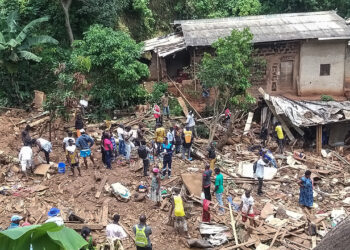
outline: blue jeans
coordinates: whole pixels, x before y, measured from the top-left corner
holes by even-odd
[[[111,161],[112,153],[109,149],[108,151],[104,150],[104,154],[105,162],[107,166],[107,169],[111,169]]]
[[[163,109],[163,115],[168,115],[166,116],[170,115],[170,111],[169,106],[165,107]]]
[[[125,148],[125,144],[124,140],[119,140],[119,154],[122,155],[126,156]]]
[[[171,171],[172,157],[164,157],[163,159],[163,163],[162,176],[165,176],[166,174],[167,168],[168,170],[168,177],[172,176],[171,175]]]
[[[216,199],[220,206],[223,206],[223,202],[222,197],[223,193],[215,193]],[[223,213],[225,212],[224,208],[220,207],[219,206],[219,211]]]

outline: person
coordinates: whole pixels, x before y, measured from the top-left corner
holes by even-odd
[[[173,190],[173,195],[172,199],[170,199],[171,206],[170,213],[168,214],[172,215],[174,210],[175,221],[174,225],[175,229],[176,232],[181,235],[185,234],[187,238],[189,238],[187,222],[186,221],[184,209],[183,202],[182,198],[178,191]]]
[[[144,124],[142,123],[140,123],[136,131],[136,135],[135,146],[140,146],[142,141],[145,140],[144,135],[144,130],[143,132]]]
[[[257,193],[260,197],[263,194],[262,189],[264,174],[264,170],[265,166],[270,162],[265,158],[261,158],[257,161],[256,165],[255,174],[258,180],[258,189]]]
[[[101,157],[104,167],[106,167],[105,153],[104,150],[104,140],[106,137],[106,131],[103,131],[101,137],[100,152],[101,150]]]
[[[143,164],[144,176],[148,176],[148,170],[150,162],[148,158],[148,154],[151,153],[151,149],[147,147],[146,142],[147,141],[143,141],[145,140],[141,141],[141,145],[138,149],[138,153],[139,157],[143,160]]]
[[[134,225],[133,230],[133,231],[135,235],[135,244],[137,248],[137,250],[152,250],[152,244],[150,240],[150,236],[152,233],[152,231],[151,227],[146,224],[146,217],[145,215],[141,215],[139,219],[139,224]]]
[[[37,145],[38,149],[38,153],[42,151],[44,152],[47,164],[50,164],[50,156],[49,158],[50,153],[52,150],[52,145],[49,141],[42,138],[39,138],[35,140],[35,144]]]
[[[284,140],[284,135],[282,127],[280,123],[278,122],[277,122],[275,127],[275,131],[277,136],[277,140],[279,147],[280,154],[283,154]]]
[[[215,172],[216,176],[215,181],[215,187],[214,191],[216,199],[220,206],[219,209],[219,215],[224,215],[225,209],[224,211],[223,204],[223,198],[222,196],[224,191],[223,182],[223,176],[219,168],[215,168]]]
[[[76,141],[76,145],[77,147],[80,151],[80,158],[81,156],[84,160],[84,163],[87,170],[88,168],[87,157],[90,157],[90,159],[94,166],[95,166],[95,164],[92,153],[91,152],[91,148],[94,144],[94,140],[88,135],[84,129],[81,129],[80,131],[81,135]]]
[[[110,137],[109,133],[105,133],[105,136],[103,142],[103,147],[105,162],[107,170],[108,169],[112,169],[111,167],[111,163],[113,148],[112,142],[110,141]]]
[[[177,126],[175,128],[175,153],[178,154],[181,152],[182,138],[182,133],[181,129]]]
[[[170,115],[169,104],[169,99],[167,91],[164,95],[163,97],[162,95],[161,101],[163,108],[163,115],[166,115],[169,120]]]
[[[254,210],[253,212],[254,199],[251,195],[251,191],[250,190],[246,190],[245,193],[242,194],[241,199],[241,203],[239,209],[242,213],[242,221],[245,222],[246,222],[248,217],[249,217],[250,225],[253,226],[254,226]]]
[[[11,229],[20,227],[20,221],[24,220],[23,219],[23,217],[19,215],[13,215],[11,218],[11,222],[9,227],[6,229]]]
[[[205,199],[211,201],[211,191],[210,193],[211,180],[212,170],[210,169],[210,165],[207,164],[205,167],[205,171],[203,172],[202,189],[204,193],[205,197]]]
[[[262,126],[260,134],[260,139],[262,140],[261,143],[263,147],[266,147],[266,142],[268,135],[268,129],[264,126]]]
[[[223,123],[224,121],[224,125],[225,123],[227,127],[228,126],[230,122],[231,118],[231,113],[228,107],[227,107],[224,112],[225,117]]]
[[[186,129],[183,130],[182,137],[183,144],[182,157],[185,161],[185,155],[187,152],[188,156],[188,160],[191,161],[192,161],[191,154],[191,148],[193,141],[193,133],[187,125]]]
[[[155,121],[156,119],[156,124],[159,123],[161,123],[161,117],[160,108],[155,102],[154,104],[153,110]]]
[[[69,140],[73,140],[73,143],[75,143],[75,139],[73,137],[73,133],[70,131],[67,132],[67,138],[66,136],[63,140],[62,147],[63,145],[63,149],[64,153],[66,151],[66,147],[69,146],[68,140],[69,142]]]
[[[81,176],[81,171],[79,165],[79,157],[78,152],[75,145],[74,146],[74,142],[71,138],[68,142],[69,143],[67,147],[65,148],[66,152],[65,151],[68,163],[72,171],[74,177],[75,175],[74,167],[75,168],[77,168],[79,176]]]
[[[193,112],[192,110],[190,111],[189,112],[187,116],[186,124],[186,128],[190,128],[188,129],[191,130],[194,135],[195,133],[195,121]]]
[[[167,169],[168,171],[168,178],[171,178],[172,157],[173,153],[173,144],[172,144],[168,141],[167,137],[164,138],[164,142],[162,145],[163,163],[162,175],[162,179],[164,179],[166,174]]]
[[[155,136],[155,140],[157,147],[156,155],[158,156],[161,150],[161,146],[163,142],[165,135],[165,130],[163,126],[162,127],[161,123],[157,123],[156,126]]]
[[[23,131],[22,130],[21,136],[23,144],[23,145],[27,145],[31,144],[31,140],[32,142],[31,138],[30,133],[31,128],[29,124],[28,123]]]
[[[106,233],[107,239],[115,245],[117,245],[116,249],[118,249],[119,245],[121,245],[120,239],[121,240],[122,240],[128,237],[122,226],[119,225],[120,216],[119,214],[115,214],[113,217],[113,221],[112,223],[107,225],[106,229]]]
[[[88,227],[84,226],[81,230],[81,235],[84,239],[84,240],[88,242],[88,245],[87,245],[80,249],[81,250],[94,250],[94,244],[93,239],[91,233],[91,229]]]
[[[150,199],[154,202],[156,202],[156,206],[160,206],[160,202],[161,198],[160,193],[160,186],[161,180],[159,176],[159,169],[157,168],[153,168],[152,173],[153,171],[151,186],[150,195]]]
[[[210,164],[210,169],[213,171],[215,167],[216,157],[215,146],[215,142],[211,142],[209,147],[208,150],[208,156]]]
[[[125,157],[128,164],[130,164],[131,151],[133,146],[132,141],[131,143],[133,132],[132,134],[131,127],[129,126],[125,128],[124,134],[125,152]]]
[[[304,176],[299,180],[298,184],[300,187],[299,204],[308,208],[312,208],[313,204],[313,183],[311,177],[311,172],[310,170],[306,170]]]
[[[118,128],[117,129],[118,138],[119,144],[119,155],[121,155],[126,156],[125,149],[124,132],[124,126],[123,124],[119,124]]]
[[[206,199],[204,199],[203,202],[202,220],[202,222],[206,222],[210,223],[211,219],[210,212],[210,203],[212,202]]]
[[[46,223],[53,222],[57,224],[59,226],[60,226],[64,225],[64,221],[63,221],[62,217],[58,216],[60,215],[60,210],[58,208],[54,207],[50,209],[48,213],[48,219],[44,222]]]
[[[115,138],[113,134],[113,132],[111,128],[110,130],[110,134],[109,132],[110,137],[110,141],[111,141],[113,148],[111,156],[111,161],[114,162],[117,156],[117,146]]]
[[[84,129],[84,124],[81,114],[77,114],[75,122],[75,127],[77,135],[77,137],[78,139],[81,135],[81,130]]]
[[[274,167],[277,168],[278,166],[277,167],[277,162],[271,151],[265,148],[262,148],[259,152],[263,159],[267,159],[270,164]]]
[[[167,131],[167,136],[168,142],[172,144],[173,145],[174,145],[175,133],[173,126],[172,128],[171,126],[168,132]]]
[[[21,169],[24,177],[25,175],[27,179],[28,178],[27,171],[27,169],[30,169],[33,174],[33,153],[32,149],[30,145],[26,146],[23,146],[20,151],[18,158],[20,162],[21,166]]]

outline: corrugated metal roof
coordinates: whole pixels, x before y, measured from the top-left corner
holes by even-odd
[[[238,29],[249,28],[254,36],[253,41],[254,43],[278,41],[326,38],[331,39],[350,39],[350,28],[344,19],[337,15],[335,11],[326,11],[322,12],[313,12],[299,13],[281,14],[239,17],[212,19],[186,20],[175,21],[174,25],[180,25],[182,30],[186,46],[206,46],[210,45],[218,39],[229,35],[233,29]]]
[[[178,34],[169,34],[169,35],[161,37],[159,37],[144,41],[145,47],[144,46],[144,51],[154,51],[158,53],[159,57],[164,57],[166,56],[182,50],[187,48],[183,36]]]

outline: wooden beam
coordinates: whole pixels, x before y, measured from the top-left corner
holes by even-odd
[[[107,226],[108,222],[108,204],[110,200],[110,198],[106,198],[103,203],[102,208],[102,212],[101,223],[103,226]]]
[[[243,135],[249,134],[248,133],[251,127],[253,117],[254,113],[253,112],[249,112],[248,116],[244,129]]]
[[[236,246],[237,244],[238,246],[238,241],[237,234],[235,226],[235,223],[232,211],[231,203],[229,201],[229,207],[231,222],[231,224],[234,236]]]
[[[321,155],[322,145],[322,125],[318,125],[317,127],[316,125],[316,153],[319,155]]]
[[[230,250],[238,248],[244,246],[253,244],[257,241],[256,240],[253,240],[239,244],[237,244],[234,246],[227,247],[222,249],[223,250]]]
[[[95,198],[99,198],[102,192],[102,190],[107,180],[108,176],[105,176],[101,182],[97,192],[96,193]]]
[[[71,228],[75,230],[80,230],[84,227],[87,227],[91,229],[92,230],[101,230],[105,227],[101,224],[90,224],[74,223],[65,223],[64,226]]]
[[[281,227],[279,227],[274,236],[272,241],[270,245],[270,248],[272,248],[278,236],[281,229]]]
[[[278,115],[275,109],[270,100],[270,96],[267,94],[265,92],[262,88],[259,88],[259,92],[263,95],[265,102],[268,106],[271,111],[278,121],[280,122],[283,129],[286,133],[286,134],[291,141],[292,142],[294,142],[296,140],[295,138],[288,127],[286,123],[282,118],[280,115]]]

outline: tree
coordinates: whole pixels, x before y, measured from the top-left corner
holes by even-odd
[[[147,65],[139,61],[142,51],[142,44],[137,44],[128,34],[98,25],[92,25],[84,35],[83,41],[75,41],[71,61],[76,62],[77,57],[82,56],[91,59],[91,71],[86,73],[87,79],[94,84],[89,92],[93,104],[100,109],[100,114],[105,113],[109,113],[117,107],[122,107],[124,103],[133,103],[142,101],[146,94],[139,86],[140,81],[148,76],[149,73]]]
[[[65,24],[66,28],[70,43],[72,45],[74,41],[74,37],[71,26],[69,14],[69,9],[71,5],[72,1],[73,0],[60,0],[63,10],[65,17]]]
[[[38,25],[49,20],[49,17],[42,17],[34,20],[29,23],[20,31],[18,31],[20,27],[17,24],[18,14],[15,10],[8,15],[5,26],[4,24],[0,33],[0,67],[4,67],[10,75],[11,82],[15,88],[15,91],[18,96],[19,90],[18,85],[14,78],[15,74],[17,73],[19,68],[18,66],[20,62],[25,61],[29,61],[40,62],[42,58],[33,53],[31,50],[33,47],[44,44],[58,44],[58,41],[50,36],[46,35],[35,35],[34,30]]]
[[[254,61],[252,57],[253,47],[252,40],[253,36],[248,29],[244,29],[243,31],[233,30],[230,36],[220,39],[211,45],[215,51],[213,55],[205,53],[200,65],[199,78],[205,87],[213,88],[215,95],[213,109],[213,118],[210,124],[210,131],[209,142],[213,140],[217,125],[221,115],[227,106],[231,106],[235,108],[242,107],[244,104],[252,102],[254,99],[247,94],[247,90],[251,85],[249,80],[251,76],[250,69],[252,68]]]
[[[16,228],[0,232],[0,250],[17,249],[48,249],[52,250],[71,249],[79,249],[89,244],[76,232],[73,229],[62,226],[57,226],[56,223],[51,222],[40,225],[34,225]]]

